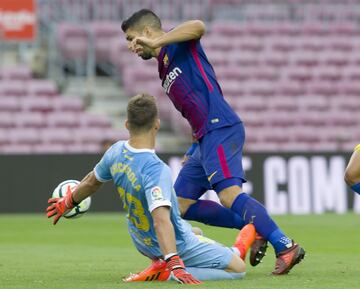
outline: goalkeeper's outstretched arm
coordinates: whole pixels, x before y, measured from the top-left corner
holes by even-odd
[[[86,198],[94,193],[100,188],[103,183],[98,181],[93,171],[91,171],[84,177],[80,183],[75,189],[73,193],[73,200],[75,203],[79,203]]]
[[[48,218],[54,217],[53,222],[54,226],[58,221],[65,213],[73,208],[83,200],[97,191],[102,184],[102,183],[97,180],[93,171],[86,175],[77,187],[72,191],[69,185],[66,196],[61,198],[50,198],[48,201],[49,206],[47,208],[47,214]]]

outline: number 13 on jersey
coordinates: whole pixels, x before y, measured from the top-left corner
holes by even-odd
[[[149,231],[150,227],[149,221],[146,215],[143,207],[140,200],[135,197],[129,193],[125,191],[122,187],[117,187],[118,192],[124,205],[124,208],[129,210],[129,218],[130,220],[138,229],[146,232]]]

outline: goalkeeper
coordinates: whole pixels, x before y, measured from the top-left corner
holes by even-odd
[[[252,224],[246,225],[240,233],[233,248],[224,247],[216,243],[206,242],[201,242],[192,231],[190,225],[181,219],[176,196],[173,189],[170,171],[167,165],[158,158],[154,151],[156,135],[160,125],[155,99],[151,96],[143,94],[134,97],[129,101],[127,109],[127,119],[125,125],[130,134],[130,139],[126,141],[119,141],[108,149],[101,160],[73,191],[69,190],[64,198],[49,198],[48,217],[54,217],[53,221],[55,225],[61,216],[96,191],[105,182],[113,180],[128,214],[128,229],[134,244],[137,250],[154,261],[150,267],[138,274],[129,276],[125,281],[175,280],[180,283],[191,284],[200,284],[199,280],[240,279],[245,275],[245,265],[243,261],[247,251],[255,239],[255,229]]]

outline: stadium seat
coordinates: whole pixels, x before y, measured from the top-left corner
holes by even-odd
[[[273,101],[269,102],[269,108],[276,112],[288,112],[290,113],[299,110],[299,105],[297,101],[297,99],[293,99],[288,97],[278,97],[273,99],[271,100]]]
[[[119,19],[121,15],[122,10],[122,6],[123,0],[87,0],[90,4],[89,11],[90,9],[90,14],[95,21],[104,20],[106,21]]]
[[[20,103],[18,99],[14,97],[5,96],[5,97],[0,96],[0,113],[3,112],[15,112],[20,111],[21,108]]]
[[[0,153],[3,154],[14,154],[18,155],[25,154],[29,154],[33,152],[33,149],[31,145],[25,144],[10,144],[12,145],[0,146]]]
[[[104,131],[104,136],[105,140],[107,140],[115,142],[121,140],[126,140],[129,138],[129,134],[128,130],[124,128],[122,130],[110,128]]]
[[[1,112],[0,115],[0,128],[11,128],[15,126],[16,125],[15,122],[13,115],[13,113],[9,112]]]
[[[75,113],[71,112],[54,112],[47,115],[47,122],[49,127],[60,128],[74,128],[79,126],[80,122],[79,115]]]
[[[193,1],[188,1],[184,3],[180,2],[182,1],[177,1],[178,4],[179,2],[179,7],[181,10],[183,17],[187,19],[201,19],[206,20],[210,17],[208,17],[210,8],[210,1],[198,0],[191,0]],[[159,1],[153,1],[156,3]]]
[[[111,127],[111,123],[108,117],[102,115],[82,114],[80,114],[76,116],[79,122],[79,123],[82,127],[97,128],[107,128]]]
[[[18,114],[14,115],[15,123],[17,127],[25,128],[29,127],[30,128],[41,128],[46,126],[47,124],[46,119],[44,114],[39,112],[28,112],[24,111],[26,112],[16,113]]]
[[[1,147],[5,147],[5,146],[10,144],[11,143],[8,136],[9,132],[9,130],[7,129],[0,128],[0,150],[1,152]]]
[[[103,134],[104,130],[100,128],[88,128],[86,129],[82,128],[78,128],[73,131],[73,132],[76,137],[77,142],[84,144],[100,144],[105,140],[107,140],[107,136],[105,136],[104,132]]]
[[[22,110],[27,111],[47,112],[49,112],[53,110],[53,106],[51,101],[49,98],[45,97],[28,96],[21,99],[20,104],[22,108]]]
[[[289,58],[284,54],[280,52],[277,52],[269,50],[265,50],[258,56],[262,63],[265,67],[273,68],[275,71],[279,71],[282,67],[286,67],[289,63]]]
[[[4,95],[11,96],[21,97],[26,95],[27,93],[27,83],[23,81],[7,81],[5,80],[0,82],[0,93]]]
[[[111,43],[113,39],[120,38],[122,37],[121,23],[117,22],[101,21],[103,22],[94,22],[90,24],[89,29],[92,34],[95,45],[95,53],[96,61],[99,62],[104,61],[109,62],[111,59],[111,51],[112,47],[108,44]]]
[[[32,95],[52,97],[58,94],[57,89],[57,88],[54,82],[49,80],[32,80],[28,85],[28,93]]]
[[[53,108],[57,111],[65,111],[80,112],[84,110],[84,104],[82,99],[78,97],[74,96],[67,96],[61,95],[61,96],[53,98],[52,103]]]
[[[88,32],[86,27],[74,24],[67,22],[59,24],[58,28],[56,38],[57,36],[57,44],[61,53],[62,57],[66,60],[78,60],[83,61],[87,58],[88,52]]]
[[[214,21],[211,26],[211,32],[217,35],[221,35],[231,37],[239,37],[244,35],[245,31],[245,29],[235,21],[233,22],[229,21],[225,22],[219,21]]]
[[[45,128],[40,131],[40,135],[42,143],[51,144],[58,144],[67,145],[74,144],[76,141],[76,135],[73,134],[72,130],[61,128],[56,129],[56,130],[52,128]]]
[[[9,139],[12,144],[18,144],[33,145],[40,144],[41,142],[40,135],[38,129],[30,128],[17,128],[19,129],[10,130],[8,135]]]
[[[26,66],[15,66],[13,67],[3,68],[2,71],[2,78],[7,80],[16,81],[23,81],[30,80],[32,76],[31,70]]]

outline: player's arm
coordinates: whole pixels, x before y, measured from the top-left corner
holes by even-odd
[[[97,180],[93,171],[86,175],[77,187],[72,191],[69,185],[68,189],[67,187],[67,192],[65,196],[61,198],[51,198],[47,201],[49,205],[47,209],[47,214],[48,218],[54,217],[53,222],[54,226],[56,224],[63,214],[70,210],[80,203],[83,200],[97,191],[103,183]]]
[[[165,46],[172,43],[183,42],[195,39],[200,39],[205,32],[206,31],[206,27],[203,21],[199,20],[190,20],[192,21],[187,21],[179,25],[170,31],[155,39],[151,39],[144,37],[136,37],[133,41],[135,45],[137,44],[144,45],[154,49]]]
[[[158,162],[158,163],[150,165],[143,171],[147,170],[150,173],[143,176],[143,181],[147,203],[153,220],[153,224],[161,252],[167,264],[167,269],[170,271],[173,278],[180,283],[191,284],[197,284],[201,283],[185,270],[185,265],[177,253],[176,240],[174,226],[171,220],[171,200],[174,198],[172,181],[170,169],[165,164]]]
[[[103,183],[112,179],[110,171],[109,160],[109,154],[110,148],[104,155],[100,162],[95,166],[94,170],[87,174],[73,192],[68,186],[67,194],[61,198],[50,198],[48,201],[47,214],[48,218],[54,217],[53,222],[54,226],[58,221],[62,215],[73,208],[86,198],[96,192]]]
[[[168,255],[177,251],[176,246],[175,234],[173,225],[170,218],[170,208],[166,206],[162,206],[155,209],[151,212],[154,224],[154,227],[158,240],[161,251],[164,257]]]
[[[103,183],[97,180],[94,171],[91,171],[85,176],[78,186],[77,186],[72,194],[72,198],[74,202],[75,203],[79,203],[83,200],[90,196],[94,193],[101,187]]]
[[[154,225],[155,230],[160,248],[165,260],[167,263],[167,267],[171,272],[173,279],[180,283],[191,284],[200,284],[201,282],[195,278],[185,270],[185,266],[183,262],[177,253],[176,245],[176,241],[174,228],[170,218],[170,207],[164,206],[160,206],[153,210],[151,213],[153,219]]]

